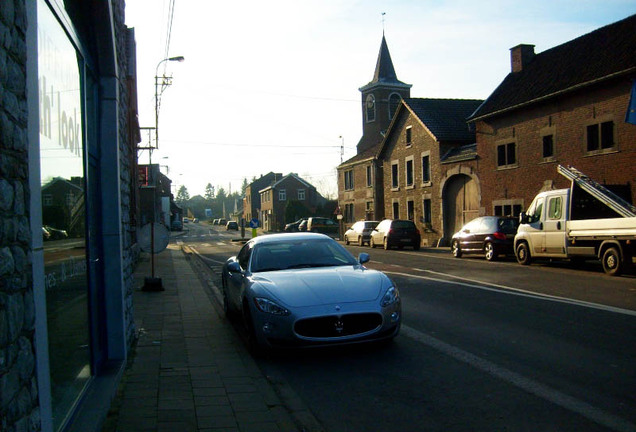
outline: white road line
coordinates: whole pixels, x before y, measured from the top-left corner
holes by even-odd
[[[460,280],[458,281],[451,281],[434,277],[424,276],[392,271],[388,270],[384,270],[385,273],[398,275],[403,277],[430,280],[442,283],[446,283],[458,285],[505,294],[533,298],[579,306],[615,313],[632,316],[636,316],[636,311],[630,310],[589,302],[551,295],[538,293],[525,290],[509,286],[470,279],[462,277],[430,270],[420,270],[431,274],[443,276]]]
[[[414,340],[441,352],[457,360],[467,364],[502,380],[536,396],[582,416],[612,430],[622,432],[632,432],[636,429],[636,425],[627,420],[606,412],[587,403],[500,366],[494,363],[432,337],[410,327],[402,325],[402,334]]]
[[[223,242],[217,242],[216,245],[221,246],[225,246],[225,243]]]

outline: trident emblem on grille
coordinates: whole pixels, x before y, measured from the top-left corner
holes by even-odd
[[[341,335],[344,329],[344,324],[341,317],[337,317],[335,322],[334,324],[334,328],[336,332],[337,333]]]

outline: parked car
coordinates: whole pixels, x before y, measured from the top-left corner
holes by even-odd
[[[172,221],[171,226],[171,230],[174,231],[182,231],[183,229],[183,224],[180,220],[176,219]]]
[[[59,229],[46,225],[45,224],[44,229],[46,229],[50,235],[47,239],[54,240],[59,240],[68,238],[68,234],[66,230]]]
[[[496,259],[500,255],[510,255],[514,254],[514,239],[519,223],[518,219],[511,217],[483,216],[472,220],[462,227],[460,231],[454,234],[451,240],[451,252],[456,258],[460,258],[464,254],[483,254],[487,260],[492,261]]]
[[[381,272],[365,268],[363,264],[369,260],[369,254],[361,253],[357,259],[340,244],[327,236],[315,233],[281,233],[257,237],[247,242],[235,256],[228,259],[222,269],[223,306],[228,318],[235,318],[245,326],[248,344],[254,354],[261,349],[300,347],[313,347],[349,344],[392,339],[399,334],[401,323],[401,301],[398,289],[389,277]]]
[[[382,246],[387,250],[393,247],[401,249],[405,246],[411,246],[415,250],[419,250],[421,242],[421,235],[413,221],[407,220],[397,220],[385,219],[377,225],[377,226],[372,232],[370,238],[370,246],[373,248],[377,246]]]
[[[344,233],[344,241],[346,245],[348,245],[353,242],[361,246],[370,242],[371,233],[373,230],[379,223],[378,221],[358,221]]]
[[[199,223],[199,219],[197,218],[193,218],[193,221],[191,222],[195,223]]]
[[[311,232],[315,232],[322,233],[328,235],[332,237],[337,237],[339,232],[339,228],[338,223],[329,218],[323,217],[309,217],[307,220],[306,231]]]
[[[183,223],[185,224],[190,222],[189,218],[187,217],[183,217]]]
[[[307,221],[307,218],[301,218],[294,222],[286,224],[284,228],[285,233],[286,232],[296,232],[300,231],[299,226],[303,221]]]
[[[234,230],[238,231],[239,227],[238,228],[238,223],[235,221],[228,221],[226,224],[226,230]]]
[[[298,227],[298,231],[301,232],[306,232],[307,230],[307,222],[309,222],[305,219],[306,220],[302,220]]]
[[[227,222],[228,222],[227,219],[223,218],[220,218],[219,221],[219,225],[222,226],[226,226]]]

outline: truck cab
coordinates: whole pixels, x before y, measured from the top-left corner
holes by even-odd
[[[570,189],[561,189],[539,193],[535,198],[526,212],[521,214],[519,226],[515,240],[516,248],[522,240],[527,242],[530,254],[536,257],[546,257],[567,258],[567,248],[565,230],[569,213]]]

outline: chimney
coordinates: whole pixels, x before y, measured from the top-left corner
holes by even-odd
[[[521,44],[517,46],[510,49],[511,53],[511,68],[513,73],[519,72],[523,70],[525,66],[531,62],[535,55],[534,50],[535,45]]]

